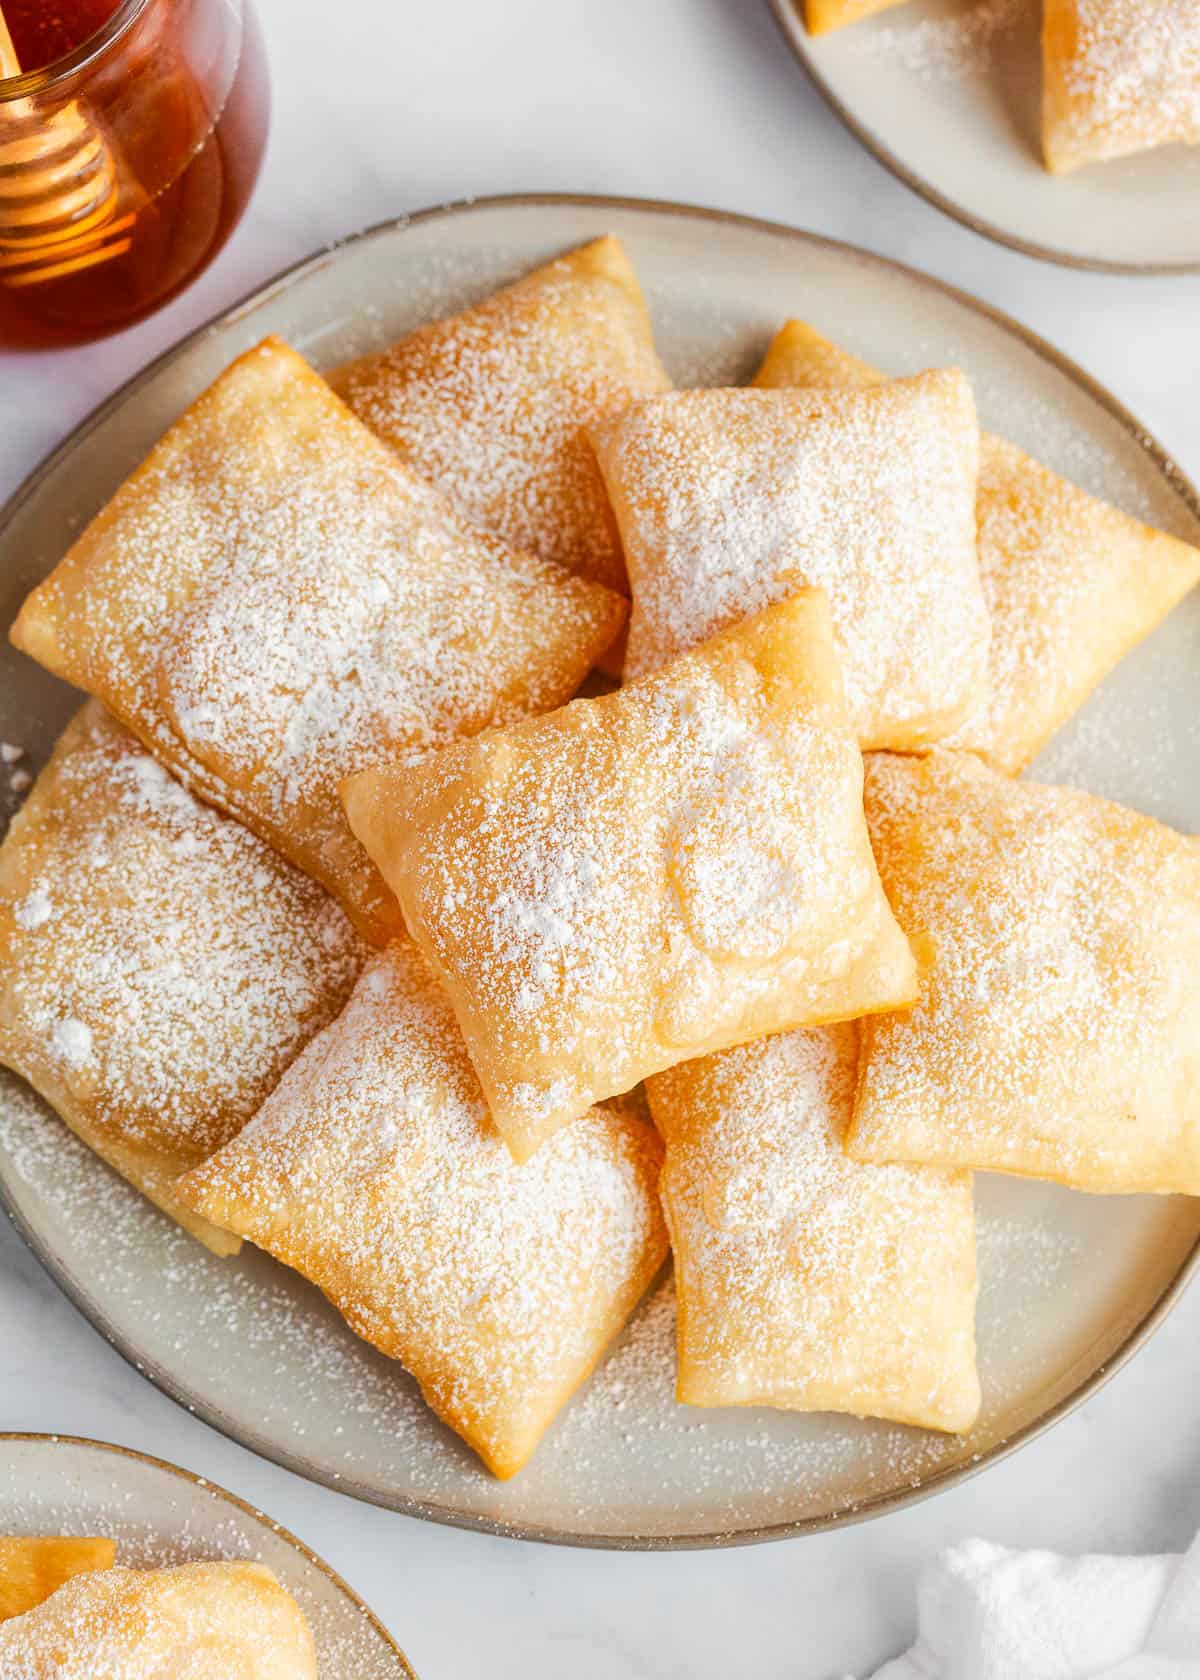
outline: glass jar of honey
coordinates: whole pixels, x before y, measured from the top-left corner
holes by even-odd
[[[248,204],[265,149],[269,98],[264,49],[249,0],[0,0],[20,73],[0,78],[0,346],[51,346],[103,336],[151,312],[195,278],[225,242]]]

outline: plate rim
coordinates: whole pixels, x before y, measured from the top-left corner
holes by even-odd
[[[362,1615],[399,1660],[401,1672],[413,1680],[420,1680],[405,1653],[373,1610],[329,1563],[283,1524],[211,1478],[142,1450],[92,1437],[52,1432],[2,1430],[0,1434],[0,1451],[9,1444],[66,1445],[130,1460],[175,1477],[232,1506],[269,1530],[319,1570]]]
[[[83,1318],[137,1372],[186,1411],[228,1439],[304,1479],[384,1509],[467,1531],[582,1549],[625,1552],[696,1551],[762,1543],[845,1528],[911,1506],[963,1482],[1037,1438],[1097,1393],[1158,1330],[1200,1267],[1200,1231],[1165,1290],[1102,1364],[1046,1411],[984,1451],[939,1470],[915,1486],[903,1486],[829,1513],[729,1530],[720,1528],[683,1534],[597,1534],[473,1514],[407,1495],[383,1493],[348,1475],[327,1470],[235,1421],[219,1405],[199,1400],[163,1366],[147,1357],[114,1326],[103,1308],[88,1301],[83,1287],[16,1209],[0,1177],[0,1206],[27,1247]],[[645,212],[738,227],[841,254],[934,291],[992,322],[1076,385],[1111,416],[1157,468],[1192,515],[1200,522],[1200,492],[1166,449],[1104,385],[1040,335],[1000,309],[927,272],[856,245],[781,222],[717,208],[649,198],[558,192],[519,192],[454,199],[386,219],[334,241],[285,268],[176,341],[103,400],[48,453],[0,508],[0,546],[16,513],[75,447],[175,358],[218,328],[230,327],[302,279],[335,263],[343,250],[437,220],[507,209],[585,209],[612,214]]]
[[[834,91],[811,48],[811,40],[797,8],[800,0],[766,0],[776,22],[793,55],[826,105],[858,142],[904,186],[951,219],[980,236],[1029,257],[1079,271],[1130,276],[1180,276],[1200,273],[1200,258],[1181,262],[1133,262],[1086,256],[1029,239],[979,215],[945,193],[900,159],[876,131],[863,122]]]

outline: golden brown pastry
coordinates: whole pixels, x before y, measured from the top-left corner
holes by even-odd
[[[1169,143],[1200,143],[1200,9],[1194,0],[1044,0],[1042,40],[1043,72],[1043,141],[1047,167],[1055,174]]]
[[[641,683],[447,750],[414,773],[402,765],[352,778],[343,791],[352,826],[401,898],[407,924],[450,996],[494,1120],[519,1161],[591,1103],[630,1089],[646,1075],[698,1054],[775,1031],[902,1005],[912,997],[914,964],[880,888],[862,814],[860,754],[847,718],[825,597],[808,589],[726,633]]]
[[[0,847],[0,1061],[25,1077],[99,1155],[216,1252],[229,1253],[238,1245],[176,1203],[170,1187],[181,1172],[205,1158],[244,1124],[306,1042],[338,1012],[353,983],[362,957],[359,939],[335,902],[240,825],[199,803],[93,700],[71,722]]]
[[[410,941],[373,956],[343,1014],[301,1057],[241,1136],[181,1182],[179,1193],[196,1211],[250,1239],[318,1284],[359,1334],[412,1371],[432,1409],[468,1442],[497,1476],[510,1477],[527,1461],[547,1427],[629,1317],[666,1255],[667,1241],[656,1193],[662,1146],[651,1124],[633,1114],[596,1109],[567,1125],[527,1166],[518,1167],[492,1126],[448,1002]]]
[[[974,1343],[976,1277],[971,1176],[924,1167],[861,1164],[846,1157],[843,1145],[853,1101],[858,1058],[858,1026],[849,1024],[782,1034],[676,1066],[647,1082],[652,1111],[667,1144],[661,1189],[674,1252],[679,1314],[679,1400],[697,1406],[758,1405],[886,1418],[945,1431],[966,1431],[981,1404]]]
[[[628,593],[619,538],[585,427],[647,395],[671,388],[654,348],[650,321],[634,269],[618,239],[606,236],[547,264],[460,314],[422,327],[383,352],[368,356],[342,369],[333,380],[352,409],[414,468],[444,491],[467,517],[496,532],[512,545],[560,563],[581,576]]]
[[[1200,843],[1131,811],[1074,790],[1008,780],[969,755],[938,753],[923,761],[882,755],[867,761],[867,810],[884,884],[921,963],[921,994],[913,1010],[864,1023],[860,1080],[848,1148],[861,1161],[901,1160],[1005,1171],[1096,1192],[1200,1192]]]
[[[298,354],[271,338],[235,362],[177,422],[23,607],[12,634],[17,646],[100,699],[201,796],[237,817],[337,896],[369,937],[382,941],[397,925],[396,907],[347,829],[335,790],[339,777],[562,702],[622,627],[623,600],[473,528],[356,420]]]
[[[990,631],[976,560],[974,511],[979,435],[970,386],[953,368],[861,391],[698,390],[650,399],[591,431],[622,534],[633,594],[625,672],[627,680],[653,671],[706,638],[806,584],[823,587],[829,595],[850,712],[863,747],[922,748],[957,726],[982,696]]]
[[[812,35],[819,35],[856,22],[899,4],[902,0],[803,0],[804,17],[807,30]]]
[[[1132,646],[1151,632],[1200,578],[1200,550],[1142,524],[1065,481],[1008,442],[982,434],[977,503],[979,567],[992,625],[988,692],[969,718],[941,744],[980,753],[995,767],[1014,774],[1026,765]],[[754,383],[765,387],[864,386],[883,382],[885,376],[822,337],[804,322],[793,320],[777,333]]]
[[[317,1680],[317,1660],[313,1639],[299,1606],[267,1567],[251,1562],[203,1562],[147,1571],[117,1568],[77,1575],[36,1607],[0,1625],[0,1673],[8,1680]]]
[[[0,1537],[0,1622],[25,1613],[47,1598],[68,1580],[81,1573],[111,1568],[115,1560],[115,1543],[110,1539],[90,1537]]]

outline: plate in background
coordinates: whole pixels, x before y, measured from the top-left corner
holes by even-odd
[[[973,230],[1025,253],[1071,266],[1123,273],[1200,272],[1200,147],[1169,146],[1054,177],[1042,166],[1040,144],[1041,65],[1039,0],[914,0],[814,39],[803,26],[800,0],[770,0],[781,28],[796,55],[831,108],[888,169],[933,204]]]
[[[152,1381],[223,1432],[298,1473],[381,1505],[465,1526],[574,1544],[664,1548],[753,1540],[840,1524],[906,1503],[992,1461],[1079,1402],[1150,1332],[1194,1267],[1200,1235],[1200,1200],[1091,1197],[1016,1179],[980,1178],[980,1348],[985,1404],[978,1427],[962,1441],[887,1424],[759,1410],[693,1411],[673,1402],[673,1305],[668,1285],[654,1296],[521,1474],[502,1485],[425,1408],[406,1374],[354,1337],[316,1290],[248,1245],[239,1259],[218,1261],[114,1176],[15,1078],[0,1082],[0,1189],[16,1224],[55,1278],[96,1327]],[[363,234],[302,264],[171,351],[108,401],[39,469],[0,519],[0,625],[175,416],[238,353],[275,330],[325,368],[476,297],[560,251],[610,230],[626,241],[646,287],[664,360],[682,383],[725,383],[748,377],[778,324],[796,313],[885,369],[956,361],[972,374],[985,423],[1091,489],[1185,538],[1200,542],[1200,499],[1117,402],[1026,330],[939,282],[853,248],[776,225],[676,206],[565,196],[482,201],[428,212]],[[1122,665],[1044,757],[1042,768],[1194,831],[1200,829],[1200,594]],[[24,743],[36,770],[79,697],[5,644],[0,654],[0,738]]]
[[[330,1567],[281,1526],[211,1482],[159,1460],[121,1447],[73,1437],[0,1433],[0,1534],[105,1536],[116,1541],[118,1565],[147,1569],[204,1560],[249,1560],[266,1564],[297,1600],[310,1624],[318,1650],[320,1680],[414,1680],[412,1668],[376,1618]]]

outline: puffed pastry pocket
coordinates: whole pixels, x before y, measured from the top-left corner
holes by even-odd
[[[720,635],[650,678],[438,754],[416,772],[401,766],[352,778],[343,791],[352,826],[400,898],[407,925],[448,992],[496,1125],[521,1161],[575,1115],[678,1061],[775,1031],[901,1006],[914,995],[914,961],[881,890],[863,816],[861,756],[847,715],[825,596],[809,589]]]
[[[179,1197],[205,1217],[252,1241],[318,1284],[358,1334],[411,1371],[431,1408],[468,1442],[497,1476],[510,1477],[528,1460],[545,1430],[626,1322],[667,1254],[667,1240],[657,1196],[661,1143],[653,1127],[632,1109],[595,1109],[566,1126],[528,1165],[518,1166],[492,1126],[449,1004],[411,941],[400,941],[372,958],[345,1010],[292,1068],[243,1134],[179,1184]]]
[[[863,1022],[859,1087],[847,1147],[863,1161],[909,1161],[1003,1171],[1097,1192],[1200,1192],[1200,842],[1136,813],[1076,790],[1011,781],[967,754],[939,753],[921,761],[884,755],[868,760],[866,799],[873,841],[887,893],[919,956],[920,994],[913,1010]]]
[[[22,1614],[41,1603],[66,1582],[81,1573],[111,1568],[115,1561],[115,1543],[110,1539],[95,1537],[54,1536],[40,1537],[0,1536],[0,1622]]]
[[[395,904],[348,831],[336,792],[340,777],[560,703],[570,696],[625,622],[624,600],[474,528],[357,420],[298,354],[270,338],[234,362],[173,426],[22,608],[11,637],[54,672],[97,696],[202,797],[234,815],[339,898],[367,936],[381,943],[399,926]]]
[[[190,1680],[317,1680],[317,1658],[312,1636],[299,1606],[267,1567],[251,1562],[196,1562],[167,1568],[140,1570],[118,1567],[76,1575],[36,1607],[0,1624],[0,1674],[26,1680],[163,1680],[176,1676]]]
[[[711,390],[682,392],[645,400],[591,431],[622,535],[633,596],[625,678],[644,676],[714,634],[806,585],[822,587],[829,597],[850,712],[863,747],[921,748],[954,728],[983,695],[989,633],[976,556],[974,505],[978,464],[978,429],[970,386],[962,373],[950,368],[860,391]]]
[[[356,414],[473,521],[499,534],[514,546],[558,562],[581,576],[627,594],[627,579],[616,525],[585,429],[638,399],[671,388],[655,350],[650,321],[633,266],[617,238],[600,238],[547,264],[457,315],[422,326],[382,352],[372,353],[336,372],[332,382]]]
[[[0,1061],[26,1078],[83,1140],[154,1202],[220,1254],[238,1244],[179,1204],[172,1192],[173,1180],[229,1139],[251,1117],[290,1061],[339,1010],[355,980],[363,950],[349,920],[328,895],[240,825],[196,800],[93,700],[70,723],[0,847]]]
[[[1165,144],[1200,142],[1200,9],[1193,0],[1044,0],[1042,27],[1043,93],[1042,131],[1046,164],[1051,171],[1060,174],[1090,163],[1117,158]]]
[[[806,1411],[837,1411],[955,1432],[968,1430],[979,1411],[980,1391],[975,1362],[975,1230],[970,1174],[918,1166],[863,1164],[845,1155],[844,1140],[853,1102],[858,1059],[858,1025],[847,1024],[782,1034],[678,1065],[647,1082],[652,1112],[666,1142],[662,1195],[673,1246],[678,1308],[678,1399],[696,1406],[762,1405]]]
[[[940,744],[980,753],[995,767],[1014,774],[1029,763],[1123,656],[1150,632],[1200,580],[1200,550],[1136,520],[1056,475],[1012,444],[985,432],[982,436],[976,511],[979,568],[992,627],[987,690],[972,714]],[[863,387],[884,382],[885,376],[828,340],[802,321],[790,321],[778,332],[754,381],[761,387]]]

